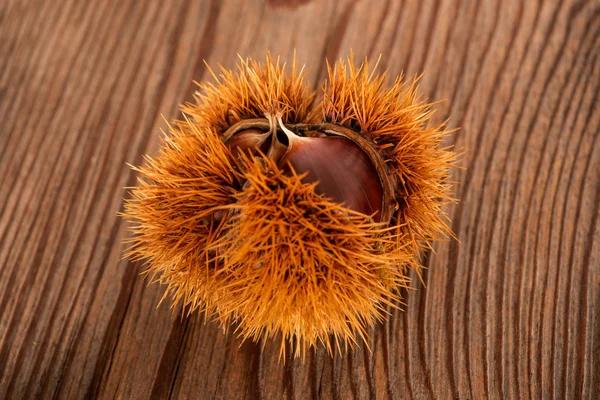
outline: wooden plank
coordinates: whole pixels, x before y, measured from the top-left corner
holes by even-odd
[[[120,0],[75,1],[6,0],[0,2],[0,398],[23,398],[261,398],[595,398],[600,392],[600,186],[600,59],[600,5],[595,1],[552,1],[548,2],[427,0],[422,2],[398,1],[217,0],[176,2]],[[218,325],[197,315],[182,319],[166,305],[157,306],[164,290],[139,276],[142,265],[122,259],[126,225],[116,214],[122,208],[123,188],[136,180],[126,163],[140,164],[142,154],[156,152],[164,120],[178,117],[178,104],[191,99],[195,80],[209,79],[203,60],[232,68],[238,55],[262,58],[266,47],[289,61],[295,48],[298,59],[309,67],[308,78],[317,88],[325,74],[325,59],[332,61],[354,50],[358,59],[382,55],[380,66],[392,75],[424,73],[420,89],[428,98],[446,100],[438,105],[437,121],[450,117],[450,127],[461,127],[448,141],[464,149],[464,170],[455,171],[457,204],[448,208],[458,241],[441,241],[427,257],[424,284],[408,294],[405,312],[396,311],[372,332],[371,354],[364,345],[345,355],[330,356],[321,348],[309,353],[305,362],[291,359],[278,363],[276,343],[261,347],[223,334]]]

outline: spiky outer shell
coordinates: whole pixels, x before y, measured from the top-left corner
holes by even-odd
[[[268,56],[265,65],[243,59],[234,73],[223,68],[215,83],[202,83],[194,104],[183,105],[185,120],[173,123],[157,158],[146,157],[146,165],[136,169],[141,176],[125,205],[124,216],[133,220],[130,257],[147,261],[147,272],[166,286],[175,303],[182,302],[189,312],[199,309],[218,319],[225,326],[235,325],[241,337],[259,341],[281,334],[283,353],[287,342],[295,343],[295,356],[303,354],[307,346],[320,342],[331,351],[366,338],[368,327],[384,316],[387,305],[396,306],[400,298],[399,288],[409,286],[407,268],[419,268],[420,252],[443,233],[449,233],[441,207],[448,199],[448,177],[455,153],[441,146],[446,129],[430,124],[431,106],[418,100],[416,81],[405,83],[399,77],[390,88],[384,88],[385,76],[372,73],[367,62],[356,69],[352,59],[341,61],[329,70],[329,80],[323,85],[324,95],[315,103],[316,95],[303,83],[303,74],[294,63],[289,74],[284,65]],[[222,140],[227,129],[242,120],[279,115],[285,124],[324,123],[341,125],[363,135],[379,152],[394,183],[394,208],[392,220],[376,223],[371,217],[348,209],[315,192],[315,184],[304,183],[301,175],[285,173],[272,161],[263,157],[234,157]]]

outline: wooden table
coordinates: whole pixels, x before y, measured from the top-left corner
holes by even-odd
[[[398,1],[259,1],[1,0],[0,5],[0,398],[239,398],[527,398],[598,398],[600,391],[600,90],[600,3],[596,1],[462,1],[458,0]],[[448,208],[458,240],[440,242],[426,259],[425,283],[409,293],[405,312],[396,311],[372,332],[371,353],[363,346],[333,359],[321,348],[309,353],[305,362],[291,359],[278,363],[276,343],[261,347],[224,334],[216,324],[196,315],[183,319],[165,304],[157,308],[164,289],[139,276],[143,266],[121,258],[127,225],[118,215],[127,186],[135,183],[135,176],[125,163],[141,164],[143,154],[156,152],[163,120],[179,117],[178,104],[191,99],[195,81],[209,78],[204,62],[232,67],[239,55],[263,58],[266,46],[287,60],[296,48],[298,60],[309,67],[308,78],[316,87],[326,74],[325,59],[333,61],[354,49],[357,59],[382,55],[380,66],[394,76],[404,70],[409,75],[425,71],[420,88],[429,99],[446,99],[437,108],[437,121],[450,117],[450,128],[461,127],[449,140],[464,150],[464,170],[455,170],[457,204]]]

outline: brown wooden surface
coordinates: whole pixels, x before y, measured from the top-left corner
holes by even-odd
[[[0,0],[0,398],[225,398],[511,398],[598,398],[600,390],[600,109],[600,3],[596,1],[443,0],[413,1],[274,1]],[[332,360],[321,348],[309,354],[304,365],[298,360],[277,363],[277,343],[260,347],[223,334],[216,324],[197,317],[180,319],[166,305],[156,308],[164,289],[140,278],[141,265],[121,259],[127,226],[116,214],[122,208],[123,186],[134,184],[135,176],[124,163],[140,164],[142,154],[156,152],[163,119],[178,117],[178,104],[191,98],[195,80],[209,78],[203,60],[232,67],[237,53],[262,58],[266,47],[289,60],[295,47],[299,61],[309,66],[308,79],[316,85],[325,75],[324,59],[334,60],[354,49],[358,58],[383,54],[381,65],[392,74],[425,72],[420,86],[429,99],[446,99],[438,108],[437,120],[451,116],[450,127],[462,127],[450,140],[465,150],[464,170],[456,172],[458,205],[447,208],[459,241],[440,242],[426,260],[425,284],[408,295],[406,312],[396,312],[373,331],[372,354],[363,347]]]

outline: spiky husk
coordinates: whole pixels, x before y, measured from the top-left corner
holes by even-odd
[[[186,119],[173,125],[158,156],[137,170],[141,177],[125,207],[124,216],[133,219],[131,257],[147,261],[149,275],[165,285],[175,304],[181,302],[189,312],[199,309],[216,318],[226,327],[233,324],[243,339],[261,340],[281,334],[283,354],[287,342],[295,343],[295,356],[303,354],[307,346],[321,342],[331,351],[366,338],[368,327],[383,317],[387,306],[397,306],[400,299],[399,288],[408,286],[407,268],[418,266],[419,252],[442,232],[448,232],[440,209],[448,195],[448,169],[453,158],[449,150],[440,148],[445,131],[442,126],[430,126],[427,121],[431,114],[430,106],[417,100],[415,81],[406,86],[399,78],[390,89],[383,89],[384,76],[373,76],[366,64],[358,68],[340,61],[329,73],[321,107],[314,107],[315,95],[304,85],[302,72],[293,63],[291,74],[287,74],[284,66],[268,56],[264,66],[251,60],[242,60],[236,73],[222,69],[216,84],[203,83],[196,95],[196,104],[185,104]],[[390,172],[395,175],[397,209],[390,224],[374,222],[370,217],[350,210],[315,193],[315,184],[302,183],[302,176],[282,172],[271,160],[260,158],[234,158],[222,141],[222,135],[230,127],[241,120],[278,115],[286,124],[318,122],[319,112],[324,122],[339,124],[359,132],[371,141],[382,154]]]
[[[400,75],[389,88],[385,88],[386,74],[375,74],[366,60],[361,66],[355,67],[352,57],[346,63],[342,60],[332,68],[328,66],[329,80],[324,85],[324,94],[322,104],[323,119],[328,122],[341,125],[359,132],[373,143],[383,157],[388,168],[396,180],[395,195],[398,208],[392,221],[404,238],[406,245],[411,247],[415,266],[419,266],[420,255],[423,250],[431,247],[431,243],[439,237],[452,234],[447,224],[447,217],[442,208],[450,199],[450,169],[457,158],[451,147],[443,148],[443,138],[449,134],[444,123],[437,125],[431,123],[432,105],[418,98],[418,77],[406,82]]]
[[[305,123],[311,123],[317,120],[319,112],[314,107],[315,94],[304,82],[304,69],[298,67],[294,57],[291,67],[291,71],[287,73],[285,64],[281,63],[278,57],[275,61],[267,52],[266,62],[262,64],[250,59],[241,59],[237,67],[237,71],[230,71],[220,66],[220,76],[208,67],[216,83],[205,82],[199,83],[199,89],[194,95],[196,103],[184,104],[183,111],[192,117],[197,124],[204,125],[214,128],[219,133],[225,132],[228,128],[242,120],[280,114],[284,123],[288,124]]]
[[[239,176],[229,150],[224,147],[216,132],[207,127],[198,127],[187,120],[170,127],[170,136],[165,136],[164,145],[156,158],[146,157],[146,165],[136,169],[141,175],[136,186],[131,192],[131,198],[126,201],[124,216],[133,220],[130,230],[134,233],[129,251],[130,258],[146,260],[148,267],[147,273],[168,286],[168,292],[172,293],[176,302],[181,301],[187,306],[197,307],[199,298],[212,305],[214,296],[214,278],[207,272],[214,255],[210,253],[209,247],[221,231],[219,210],[229,205],[239,186]]]
[[[257,340],[281,333],[283,340],[297,340],[296,355],[303,351],[305,342],[313,346],[320,340],[331,350],[328,336],[332,336],[336,345],[356,341],[356,335],[365,338],[366,333],[364,328],[383,316],[384,306],[397,299],[396,288],[408,285],[403,269],[408,257],[397,245],[399,238],[384,224],[375,222],[368,216],[352,211],[315,193],[315,185],[302,184],[301,177],[295,174],[286,176],[271,160],[255,159],[242,161],[244,188],[237,195],[224,228],[224,234],[210,246],[218,255],[219,274],[223,277],[223,295],[219,297],[220,311],[240,320],[240,331],[243,336]]]

